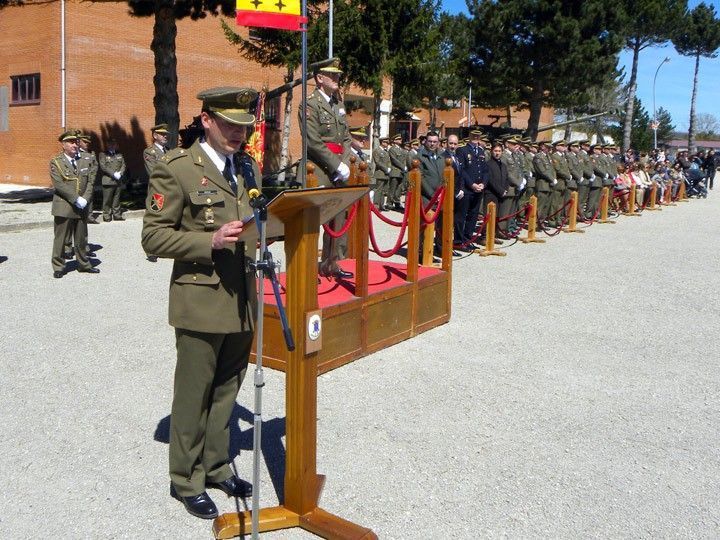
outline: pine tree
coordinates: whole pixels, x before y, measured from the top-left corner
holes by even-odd
[[[670,113],[660,106],[656,113],[656,120],[658,124],[657,135],[658,144],[666,143],[672,139],[672,135],[675,129],[675,125],[673,125]]]
[[[717,56],[716,52],[720,44],[720,22],[717,18],[714,7],[701,3],[689,12],[681,22],[676,25],[677,29],[672,41],[678,53],[695,58],[695,63],[688,136],[688,148],[691,153],[696,151],[695,138],[695,114],[700,57],[713,58]]]

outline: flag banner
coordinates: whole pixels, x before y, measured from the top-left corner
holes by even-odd
[[[303,30],[300,25],[308,20],[301,16],[300,0],[236,0],[236,24],[243,26],[261,27],[284,30],[297,31]]]
[[[265,96],[266,92],[264,88],[259,97],[256,112],[256,121],[254,131],[248,141],[247,153],[256,161],[261,173],[263,169],[266,124],[264,112]]]

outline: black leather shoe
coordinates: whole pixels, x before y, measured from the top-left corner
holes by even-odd
[[[340,279],[349,279],[353,277],[355,275],[351,272],[342,270],[343,269],[336,269],[332,274],[333,277]]]
[[[246,498],[252,496],[252,484],[233,475],[227,479],[220,482],[207,482],[206,487],[220,489],[230,497],[235,497]]]
[[[116,221],[125,221],[125,218],[121,215],[117,216],[115,216],[112,218]]]
[[[67,252],[63,254],[63,258],[67,260],[68,260],[74,259],[74,253],[70,252]]]
[[[64,271],[54,271],[53,273],[53,277],[57,279],[63,277],[65,273]]]
[[[99,222],[96,218],[92,217],[90,217],[87,222],[89,223],[87,224],[99,224]]]
[[[153,263],[157,262],[158,258],[157,256],[152,255],[148,255],[147,258],[148,261]]]
[[[103,222],[111,222],[112,220],[112,218],[111,217],[107,217],[103,216]]]
[[[203,519],[215,519],[218,515],[218,511],[216,506],[212,500],[206,492],[194,496],[184,497],[178,495],[173,485],[171,483],[170,492],[170,496],[183,503],[188,513],[196,517]]]
[[[99,274],[100,272],[100,270],[96,268],[86,268],[88,269],[79,268],[77,271],[81,273]]]

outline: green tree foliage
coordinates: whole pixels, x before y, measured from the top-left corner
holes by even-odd
[[[602,84],[615,68],[622,41],[617,31],[619,27],[615,6],[602,0],[588,0],[581,2],[566,0],[508,0],[501,2],[476,2],[470,6],[474,21],[474,53],[470,58],[473,75],[473,88],[479,88],[479,101],[491,106],[525,105],[530,111],[528,132],[531,137],[536,137],[541,110],[544,105],[556,105],[567,106],[569,101],[577,102],[582,94],[593,87]]]
[[[631,123],[631,130],[632,136],[629,147],[637,151],[648,152],[653,148],[653,133],[650,126],[651,118],[639,99],[634,98],[633,116]],[[624,111],[620,116],[620,124],[609,127],[608,132],[616,141],[622,137],[624,130],[625,120]]]
[[[154,17],[154,22],[151,49],[154,55],[155,73],[153,80],[155,92],[153,101],[155,109],[155,123],[168,122],[171,131],[170,144],[174,146],[179,126],[179,120],[177,84],[177,59],[175,54],[177,29],[176,21],[189,17],[193,20],[204,18],[209,14],[215,16],[221,14],[231,17],[235,12],[235,0],[129,0],[130,14],[140,17]]]
[[[691,152],[695,152],[695,139],[696,123],[695,114],[700,58],[704,57],[713,58],[717,56],[716,52],[720,44],[720,22],[717,18],[714,7],[701,3],[688,13],[680,23],[676,25],[676,32],[672,40],[678,53],[695,58],[695,65],[688,135],[688,147]]]
[[[676,126],[673,124],[671,115],[668,111],[661,107],[656,112],[656,120],[658,123],[657,136],[658,144],[665,143],[672,139],[672,136]]]
[[[622,148],[628,149],[631,139],[631,128],[630,119],[634,117],[633,112],[634,100],[637,88],[637,73],[640,51],[650,46],[654,46],[667,42],[672,36],[675,27],[685,11],[687,4],[686,0],[619,0],[612,4],[620,16],[625,36],[625,47],[632,51],[633,57],[628,87],[628,98],[626,102],[624,118],[626,122],[623,127]]]

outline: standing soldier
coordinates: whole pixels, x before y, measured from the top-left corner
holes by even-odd
[[[554,150],[551,156],[551,162],[555,171],[557,182],[553,187],[551,198],[549,213],[553,216],[549,225],[556,228],[562,222],[564,213],[562,209],[566,196],[566,191],[571,177],[567,162],[564,155],[566,150],[567,144],[563,139],[553,144]]]
[[[501,155],[501,161],[505,164],[507,171],[508,186],[505,195],[501,200],[500,206],[498,210],[498,216],[500,217],[512,214],[516,212],[518,208],[518,202],[520,194],[525,184],[523,177],[522,164],[523,159],[518,153],[519,144],[520,140],[514,136],[506,140],[504,149]],[[509,227],[515,223],[515,219],[513,219],[511,224],[511,220],[506,220],[499,223],[500,230],[507,234]]]
[[[386,137],[381,137],[379,140],[380,145],[374,149],[373,153],[374,173],[375,187],[373,195],[373,204],[381,211],[385,210],[384,202],[384,198],[391,170],[391,162],[388,147],[389,139]]]
[[[51,260],[54,278],[62,278],[65,273],[64,246],[68,238],[72,240],[74,247],[74,253],[78,266],[78,272],[99,273],[99,269],[93,267],[87,255],[87,206],[93,190],[89,161],[78,158],[79,137],[76,131],[69,130],[60,135],[59,140],[63,151],[51,159],[49,169],[54,191],[51,212],[54,217],[54,237]]]
[[[339,80],[342,72],[337,61],[332,64],[315,69],[314,77],[317,87],[307,99],[306,105],[307,127],[307,157],[315,166],[315,172],[320,186],[329,187],[342,187],[350,176],[349,161],[351,150],[351,139],[346,121],[345,110],[339,99]],[[354,277],[352,273],[341,269],[337,262],[347,256],[347,233],[336,239],[324,232],[321,260],[319,266],[319,273],[325,277],[346,278]],[[343,211],[328,222],[328,226],[334,230],[341,229],[348,212]]]
[[[103,221],[109,222],[113,219],[120,221],[124,220],[120,207],[120,199],[123,183],[123,179],[126,169],[124,158],[117,150],[117,141],[112,138],[108,140],[107,151],[99,153],[99,166],[102,172],[101,182],[103,191]]]
[[[390,179],[388,186],[388,206],[392,209],[400,211],[402,208],[400,200],[403,178],[407,170],[407,153],[402,147],[402,136],[399,134],[393,137],[393,143],[388,152],[390,157],[391,165]]]
[[[168,140],[168,124],[164,123],[155,125],[151,129],[151,134],[153,139],[153,143],[143,151],[143,158],[147,175],[150,176],[155,165],[165,154],[168,150],[167,146]]]
[[[94,152],[90,150],[91,136],[78,131],[79,139],[79,152],[80,158],[87,161],[89,168],[89,180],[93,186],[93,192],[88,202],[87,211],[87,222],[90,224],[97,224],[99,223],[94,216],[94,188],[97,178],[99,168],[98,161]]]
[[[549,214],[551,193],[554,187],[557,183],[556,173],[549,156],[548,153],[550,147],[548,142],[542,140],[539,144],[539,148],[533,159],[533,170],[536,181],[536,191],[538,200],[537,207],[537,220],[538,224],[542,224]]]
[[[357,157],[356,164],[359,165],[362,161],[369,165],[370,156],[364,152],[368,140],[368,136],[364,127],[350,128],[350,134],[352,138],[351,143],[351,147],[353,154]]]
[[[590,146],[589,140],[586,139],[579,141],[580,149],[578,153],[583,173],[583,180],[578,187],[578,207],[582,215],[587,219],[593,217],[588,215],[587,209],[589,196],[594,182],[594,173],[588,150]]]
[[[523,175],[525,186],[519,201],[519,207],[525,207],[529,202],[531,196],[535,195],[535,179],[533,171],[533,159],[537,148],[529,138],[523,138],[520,143],[519,150]]]
[[[470,140],[468,144],[458,149],[456,153],[458,158],[461,177],[464,185],[463,189],[468,199],[466,205],[465,221],[463,229],[463,243],[470,242],[476,232],[478,218],[483,200],[483,192],[488,180],[488,168],[482,143],[483,133],[478,130],[472,130],[470,134]],[[470,249],[474,249],[474,245],[469,245]]]
[[[580,149],[578,141],[571,141],[568,146],[569,150],[565,154],[566,159],[571,176],[571,180],[568,186],[568,190],[567,195],[569,200],[572,192],[577,192],[584,181],[582,163],[579,154]],[[578,196],[578,203],[577,212],[582,212],[581,209]]]
[[[592,154],[590,156],[590,160],[593,170],[594,178],[590,188],[590,192],[588,196],[587,215],[591,219],[598,211],[603,186],[606,185],[606,175],[607,177],[606,167],[602,157],[601,144],[596,144],[591,147]],[[612,196],[612,186],[608,191],[608,205]]]

